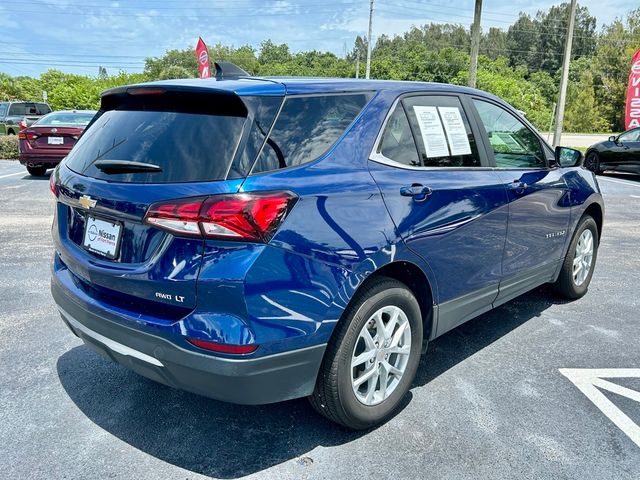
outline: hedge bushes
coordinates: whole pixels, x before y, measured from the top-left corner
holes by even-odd
[[[18,137],[15,135],[0,135],[0,159],[7,159],[16,160],[19,158],[18,141]]]

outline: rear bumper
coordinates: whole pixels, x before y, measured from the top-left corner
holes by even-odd
[[[318,370],[325,350],[326,344],[255,358],[225,358],[187,350],[150,332],[125,326],[121,322],[111,318],[112,314],[75,301],[72,294],[54,276],[52,280],[52,293],[63,319],[71,331],[91,347],[107,357],[148,378],[170,386],[223,401],[242,404],[267,404],[310,395],[314,387]]]
[[[28,154],[20,153],[19,157],[19,161],[22,165],[37,166],[55,166],[59,164],[62,160],[69,152],[65,152],[64,154],[52,155],[32,154]]]

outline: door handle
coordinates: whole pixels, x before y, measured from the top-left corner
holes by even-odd
[[[509,188],[517,193],[522,194],[526,190],[528,186],[526,183],[519,180],[514,180],[513,182],[509,184]]]
[[[432,193],[432,189],[426,186],[418,184],[413,184],[410,186],[400,187],[400,192],[401,196],[409,197],[413,197],[414,201],[421,202],[427,200]]]

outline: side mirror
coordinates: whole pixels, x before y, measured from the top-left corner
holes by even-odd
[[[578,150],[573,149],[559,146],[555,148],[555,160],[557,164],[561,167],[574,167],[582,165],[583,159],[583,154]]]
[[[616,136],[610,136],[608,139],[608,141],[612,142],[617,143],[617,139]]]

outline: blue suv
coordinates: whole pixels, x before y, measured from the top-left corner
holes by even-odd
[[[70,154],[50,177],[56,201],[52,294],[67,326],[89,346],[136,372],[161,383],[228,402],[262,404],[307,396],[316,410],[332,420],[353,429],[365,429],[389,419],[409,389],[428,342],[463,323],[542,284],[551,283],[566,298],[584,296],[592,276],[603,223],[603,201],[593,173],[581,167],[581,152],[565,148],[551,149],[524,117],[502,100],[481,91],[458,86],[413,82],[251,77],[240,74],[230,78],[163,81],[111,89],[102,95],[100,110]]]

